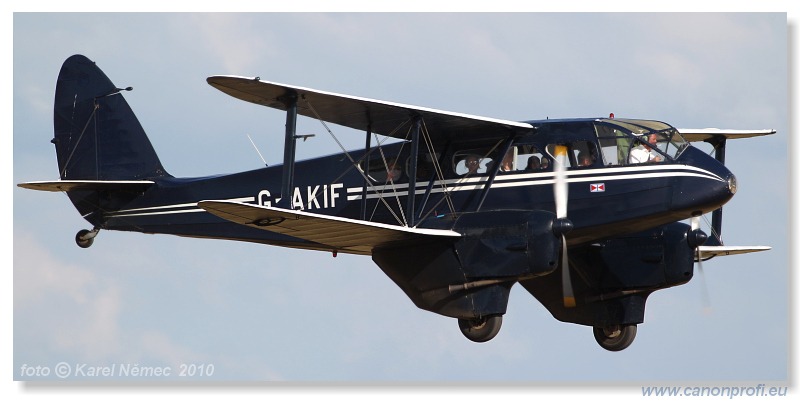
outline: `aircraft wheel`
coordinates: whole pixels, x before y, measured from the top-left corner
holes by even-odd
[[[75,240],[78,246],[82,248],[87,248],[93,245],[94,237],[86,237],[93,231],[90,231],[85,229],[78,232],[75,237]]]
[[[461,331],[465,337],[474,342],[478,342],[479,343],[488,341],[497,335],[501,327],[502,321],[502,316],[498,315],[479,318],[481,319],[458,319],[458,324]]]
[[[631,325],[616,325],[604,327],[594,327],[593,329],[595,338],[599,345],[605,349],[611,351],[619,351],[623,350],[632,344],[637,332],[637,327],[636,323]]]

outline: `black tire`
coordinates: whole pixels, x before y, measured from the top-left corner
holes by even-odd
[[[82,248],[89,248],[93,243],[94,239],[93,237],[88,239],[82,239],[85,235],[89,234],[91,231],[85,229],[80,231],[76,234],[75,239],[77,245]]]
[[[480,343],[488,341],[495,337],[498,333],[502,324],[502,316],[498,315],[494,316],[490,316],[477,319],[458,319],[458,324],[461,331],[465,337],[474,342]]]
[[[631,345],[635,338],[637,331],[637,327],[636,323],[631,325],[623,325],[604,327],[594,327],[593,330],[595,338],[600,346],[609,351],[620,351],[625,349]]]

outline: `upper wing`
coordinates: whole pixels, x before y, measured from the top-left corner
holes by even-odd
[[[734,130],[724,129],[709,128],[705,129],[677,129],[685,139],[690,142],[705,141],[720,137],[724,137],[727,139],[738,139],[761,136],[774,134],[776,131],[771,129],[753,130]]]
[[[19,187],[33,190],[59,192],[76,191],[126,190],[136,192],[142,192],[154,184],[154,181],[137,181],[133,180],[113,181],[87,180],[60,180],[58,181],[41,181],[22,183],[18,184]]]
[[[700,254],[703,260],[707,260],[717,256],[724,256],[748,253],[770,250],[772,247],[764,246],[700,246],[699,249]]]
[[[505,138],[514,133],[522,133],[532,131],[532,126],[527,123],[495,119],[371,99],[333,93],[300,87],[263,81],[258,78],[252,78],[233,76],[212,76],[206,80],[212,86],[236,98],[257,104],[283,110],[287,109],[281,99],[289,93],[294,92],[298,95],[297,114],[314,118],[363,131],[370,130],[375,133],[398,138],[405,138],[406,131],[395,132],[402,124],[417,116],[422,118],[427,129],[438,138],[450,139],[493,138]]]
[[[227,201],[199,201],[198,206],[215,215],[233,222],[326,245],[332,250],[358,254],[370,254],[374,247],[398,241],[417,241],[429,237],[441,237],[456,238],[462,235],[457,232],[446,230],[423,229],[411,228],[324,215],[293,210]]]

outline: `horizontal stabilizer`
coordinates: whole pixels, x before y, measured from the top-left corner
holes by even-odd
[[[769,129],[753,130],[736,130],[724,129],[709,128],[705,129],[678,129],[678,130],[688,142],[706,141],[721,137],[731,140],[770,135],[776,133],[776,130]]]
[[[228,201],[199,201],[198,206],[219,217],[230,221],[260,229],[290,236],[328,246],[331,250],[357,254],[371,254],[373,247],[395,242],[421,240],[432,237],[443,237],[454,238],[461,237],[460,233],[448,230],[420,229],[311,213],[298,210],[292,210]]]
[[[87,180],[61,180],[57,181],[41,181],[22,183],[18,184],[19,187],[33,190],[57,192],[80,191],[120,191],[143,192],[155,183],[152,181],[109,181]]]
[[[772,247],[764,246],[700,246],[699,250],[702,260],[707,260],[717,256],[724,256],[742,254],[770,250]]]

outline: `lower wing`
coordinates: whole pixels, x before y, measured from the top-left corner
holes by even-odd
[[[432,238],[455,238],[462,237],[460,233],[448,230],[424,229],[412,228],[305,212],[300,210],[293,210],[228,201],[200,201],[197,206],[219,217],[236,223],[276,233],[282,234],[328,246],[333,251],[358,254],[371,254],[373,248],[397,242],[422,241]]]

